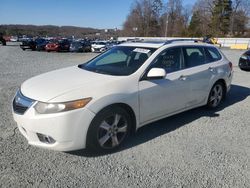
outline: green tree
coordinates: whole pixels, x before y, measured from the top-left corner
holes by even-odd
[[[228,34],[230,30],[230,23],[232,12],[232,1],[230,0],[216,0],[212,3],[214,3],[214,7],[212,13],[212,19],[211,24],[212,34],[216,36],[224,36]]]
[[[244,35],[247,30],[248,18],[245,13],[246,12],[244,12],[240,10],[238,11],[234,14],[234,18],[233,33],[232,33],[235,37],[239,37],[244,36]]]
[[[202,37],[203,35],[203,33],[201,29],[202,23],[201,17],[201,13],[198,11],[194,11],[192,17],[188,28],[188,32],[190,37]]]

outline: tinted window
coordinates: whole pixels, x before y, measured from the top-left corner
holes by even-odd
[[[127,60],[127,56],[125,52],[121,50],[117,50],[116,52],[102,58],[98,61],[96,61],[96,65],[98,66],[99,65],[112,64],[116,63],[125,62]]]
[[[106,45],[106,43],[102,42],[94,42],[95,45]]]
[[[72,42],[72,44],[71,42],[72,46],[79,46],[83,45],[79,42]]]
[[[207,60],[208,63],[217,61],[221,59],[222,58],[221,55],[216,48],[211,47],[207,47],[209,48],[206,48],[206,52]]]
[[[204,49],[201,47],[184,47],[183,50],[185,61],[185,67],[188,68],[197,66],[202,65],[206,63],[206,57],[205,59]]]
[[[249,51],[245,52],[246,55],[250,56],[250,50],[247,50]]]
[[[34,41],[38,43],[38,44],[46,42],[46,40],[44,39],[37,39]]]
[[[69,44],[69,41],[67,40],[62,40],[58,42],[61,44]]]
[[[155,60],[152,67],[160,68],[164,68],[168,74],[169,73],[174,72],[179,70],[182,69],[182,55],[181,48],[170,48],[172,49],[168,49],[160,54]]]
[[[48,41],[50,42],[48,43],[55,43],[59,41],[52,39]]]

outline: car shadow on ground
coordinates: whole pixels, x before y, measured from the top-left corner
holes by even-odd
[[[247,98],[250,94],[250,88],[245,87],[237,85],[232,85],[230,91],[227,96],[226,100],[222,103],[220,107],[215,110],[209,110],[204,107],[197,108],[163,119],[147,125],[141,128],[133,135],[128,139],[124,145],[119,148],[120,149],[111,153],[119,152],[133,147],[147,142],[160,136],[166,134],[175,130],[202,117],[207,117],[216,118],[220,116],[218,112],[232,105],[242,101]],[[88,157],[94,157],[106,154],[96,154],[84,149],[70,152],[67,153],[74,155]]]

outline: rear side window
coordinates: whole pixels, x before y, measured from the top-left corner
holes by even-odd
[[[188,68],[189,68],[205,64],[206,62],[206,58],[204,50],[204,48],[200,47],[185,47],[184,46],[183,51],[185,62],[185,67]]]
[[[222,56],[221,58],[221,55],[217,49],[212,47],[207,47],[206,50],[207,63],[209,63],[221,60]]]

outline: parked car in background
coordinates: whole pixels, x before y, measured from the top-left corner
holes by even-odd
[[[36,50],[39,51],[44,51],[45,50],[45,46],[49,43],[48,42],[47,40],[42,38],[39,38],[35,40],[36,46]]]
[[[31,145],[55,150],[66,151],[86,148],[99,152],[107,152],[115,150],[127,139],[130,134],[148,123],[201,106],[206,106],[214,110],[220,105],[230,88],[233,75],[232,64],[220,51],[217,47],[207,44],[169,41],[168,43],[126,43],[114,47],[86,63],[54,71],[40,75],[25,81],[17,92],[13,102],[13,115],[20,131]]]
[[[103,52],[107,50],[107,42],[105,41],[93,41],[91,46],[92,52]]]
[[[215,45],[219,47],[221,47],[221,45],[222,44],[218,43],[218,39],[210,36],[205,36],[207,37],[203,37],[202,42]],[[198,39],[197,42],[199,41]]]
[[[11,36],[10,41],[11,42],[17,42],[18,41],[18,37],[16,36]]]
[[[239,64],[238,65],[241,70],[250,70],[250,50],[247,51],[243,54],[242,55],[239,60]]]
[[[71,42],[69,51],[72,52],[91,52],[91,43],[88,41],[74,41],[72,42]]]
[[[119,43],[115,41],[110,41],[106,43],[106,50],[110,49],[118,45],[119,45]]]
[[[29,41],[29,40],[33,40],[33,37],[24,35],[23,36],[19,36],[18,38],[18,42]]]
[[[35,41],[31,39],[26,39],[28,40],[23,40],[21,44],[20,43],[20,48],[25,51],[27,49],[31,49],[33,51],[37,50],[36,49],[36,42]]]
[[[3,36],[3,38],[4,38],[6,42],[10,42],[10,40],[11,36]]]
[[[0,34],[0,45],[1,43],[4,47],[6,45],[6,41],[3,36],[4,35]]]
[[[69,40],[65,39],[61,40],[52,40],[45,46],[45,50],[48,52],[54,51],[59,52],[65,51],[68,52],[70,47],[70,43]]]

